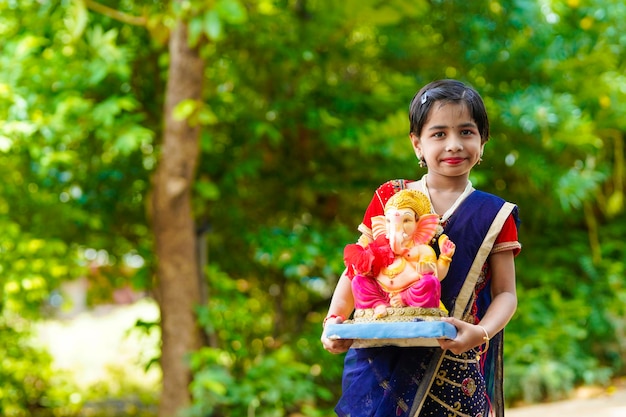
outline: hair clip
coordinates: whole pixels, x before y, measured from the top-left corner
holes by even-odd
[[[422,95],[421,100],[421,104],[424,105],[428,99],[429,98],[428,93],[429,92],[426,92]]]

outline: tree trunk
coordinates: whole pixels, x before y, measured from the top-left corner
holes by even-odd
[[[152,215],[158,265],[158,299],[161,313],[163,385],[158,417],[172,417],[190,402],[188,386],[191,380],[191,372],[185,361],[187,354],[199,348],[201,339],[193,308],[198,304],[200,292],[196,245],[195,226],[191,206],[191,192],[199,155],[199,128],[190,126],[187,120],[174,120],[173,111],[177,104],[184,100],[201,100],[204,63],[196,49],[190,49],[187,40],[187,26],[179,22],[169,41],[170,63],[164,110],[165,117],[162,153],[154,178],[152,204]]]

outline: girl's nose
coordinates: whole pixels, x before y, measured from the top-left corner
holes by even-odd
[[[449,151],[459,151],[463,149],[462,141],[458,137],[454,136],[450,136],[447,142],[446,146],[446,150]]]

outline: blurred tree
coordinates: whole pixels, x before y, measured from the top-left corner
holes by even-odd
[[[196,106],[202,101],[202,89],[205,65],[197,49],[189,46],[187,24],[180,19],[169,37],[169,65],[164,114],[165,121],[162,154],[154,178],[152,205],[153,230],[156,244],[158,287],[157,299],[160,305],[162,342],[161,349],[161,366],[163,374],[163,391],[158,415],[164,417],[176,415],[177,411],[189,405],[189,395],[188,386],[191,381],[191,371],[183,359],[187,354],[200,348],[201,338],[193,309],[200,301],[201,281],[197,259],[195,222],[191,210],[191,195],[199,152],[199,140],[200,126],[177,112],[183,105]]]
[[[435,78],[455,77],[473,84],[486,99],[494,135],[471,179],[476,186],[516,202],[521,206],[523,255],[518,260],[520,311],[508,329],[507,362],[509,399],[556,397],[578,382],[603,382],[609,374],[623,371],[625,306],[623,233],[624,127],[624,27],[626,8],[619,0],[560,1],[505,0],[466,1],[288,0],[145,2],[124,1],[7,1],[0,4],[0,85],[0,172],[5,176],[0,195],[2,272],[0,282],[2,316],[37,317],[50,292],[63,280],[82,275],[104,275],[109,289],[132,279],[137,288],[153,289],[153,275],[160,278],[154,292],[163,309],[164,365],[196,344],[196,329],[183,330],[195,312],[207,342],[188,358],[193,373],[191,415],[325,415],[338,394],[342,359],[322,352],[318,339],[329,295],[342,268],[342,247],[357,237],[356,227],[375,187],[389,178],[421,176],[408,140],[407,105],[418,87]],[[186,403],[186,370],[171,379],[178,399],[162,405],[163,414]],[[160,200],[178,189],[182,193],[163,206]],[[188,65],[175,59],[180,52],[191,54]],[[193,74],[173,81],[178,68]]]

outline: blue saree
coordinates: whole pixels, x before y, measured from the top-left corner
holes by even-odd
[[[477,363],[477,352],[471,350],[460,355],[456,355],[436,347],[385,347],[350,349],[345,358],[341,397],[335,409],[338,417],[380,417],[459,416],[486,417],[492,408],[497,417],[503,416],[501,333],[493,337],[490,350],[481,360],[486,363]],[[444,226],[444,231],[457,246],[448,274],[442,282],[442,300],[450,315],[470,322],[483,316],[491,301],[489,275],[487,268],[487,258],[506,219],[512,215],[518,225],[517,207],[496,196],[479,191],[473,191],[460,205]],[[479,277],[482,281],[478,287]]]

